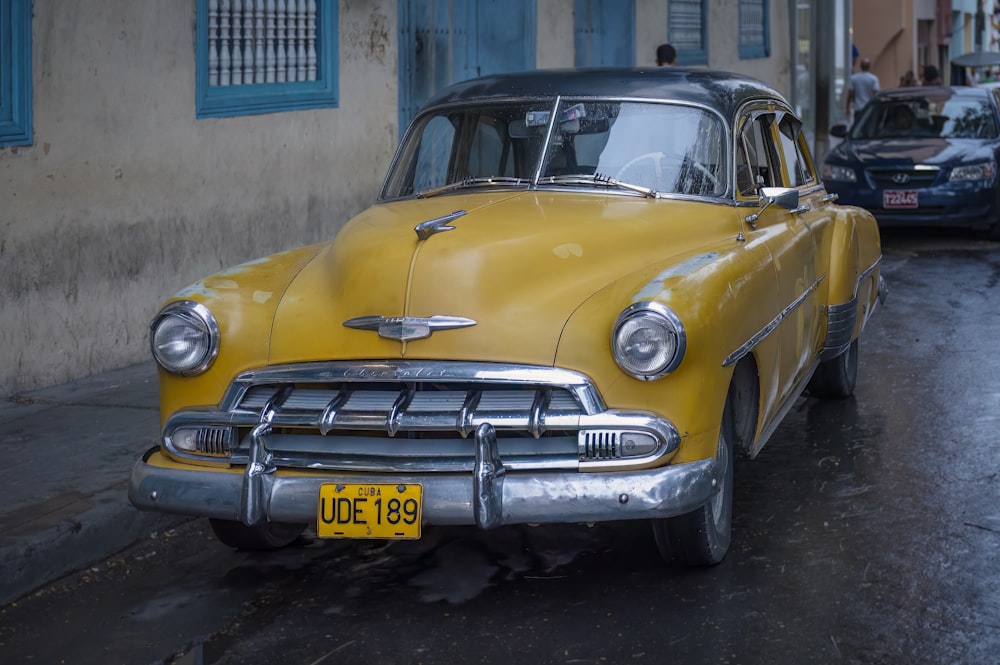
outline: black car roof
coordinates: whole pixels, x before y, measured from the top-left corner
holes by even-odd
[[[425,108],[463,102],[535,97],[552,98],[557,95],[573,97],[606,97],[674,100],[704,105],[717,110],[727,117],[733,117],[737,109],[749,100],[766,99],[779,101],[787,106],[785,99],[774,89],[761,81],[733,73],[701,69],[674,67],[652,68],[591,68],[532,71],[486,76],[454,84],[440,91],[425,104]]]

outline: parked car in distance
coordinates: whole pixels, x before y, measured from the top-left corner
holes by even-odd
[[[221,541],[239,548],[280,548],[311,527],[320,538],[415,539],[430,525],[498,525],[648,520],[665,559],[702,566],[720,562],[730,545],[735,458],[755,456],[803,390],[823,399],[849,397],[855,388],[860,334],[883,296],[876,220],[864,210],[834,204],[815,172],[799,120],[779,93],[758,81],[706,70],[659,68],[543,71],[485,77],[451,86],[433,97],[406,130],[377,201],[326,242],[257,260],[196,283],[170,299],[151,322],[151,351],[159,365],[162,440],[138,460],[131,475],[129,498],[139,508],[208,517]]]
[[[997,89],[980,87],[941,86],[894,89],[881,92],[861,111],[850,131],[842,124],[831,129],[831,134],[845,139],[828,154],[822,169],[823,182],[829,191],[838,194],[840,203],[863,207],[873,213],[881,226],[927,226],[969,228],[987,231],[993,238],[1000,238],[1000,190],[997,171],[1000,158],[1000,120]]]

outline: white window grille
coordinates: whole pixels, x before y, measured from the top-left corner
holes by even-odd
[[[295,109],[336,106],[337,80],[336,72],[338,0],[198,0],[198,117],[237,115]]]
[[[208,14],[209,54],[209,86],[219,86],[302,81],[315,81],[317,72],[316,38],[317,30],[315,0],[209,0]]]

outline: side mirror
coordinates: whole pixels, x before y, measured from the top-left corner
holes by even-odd
[[[765,187],[761,189],[761,205],[765,206],[772,203],[788,210],[798,207],[799,197],[799,193],[798,189],[779,187]]]
[[[762,213],[772,204],[788,210],[794,209],[798,207],[799,197],[798,189],[781,187],[762,187],[760,190],[760,198],[759,203],[761,207],[757,212],[747,216],[745,220],[752,228],[756,228],[756,223]]]
[[[847,124],[838,124],[831,127],[829,131],[829,134],[834,137],[843,139],[847,137],[848,129]]]

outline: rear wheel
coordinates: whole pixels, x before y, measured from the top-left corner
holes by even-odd
[[[238,549],[265,551],[279,549],[288,545],[298,538],[305,529],[307,525],[297,524],[262,522],[249,527],[238,521],[210,518],[210,524],[217,538],[227,546]]]
[[[664,561],[691,566],[707,566],[719,563],[727,553],[731,540],[733,501],[733,444],[734,436],[733,413],[731,401],[727,399],[720,429],[717,452],[719,486],[717,491],[708,502],[691,513],[671,518],[653,520],[652,524],[656,545]]]
[[[821,363],[817,368],[808,386],[808,390],[811,395],[821,398],[846,398],[852,395],[856,385],[858,366],[858,341],[856,338],[846,350],[836,357]]]

